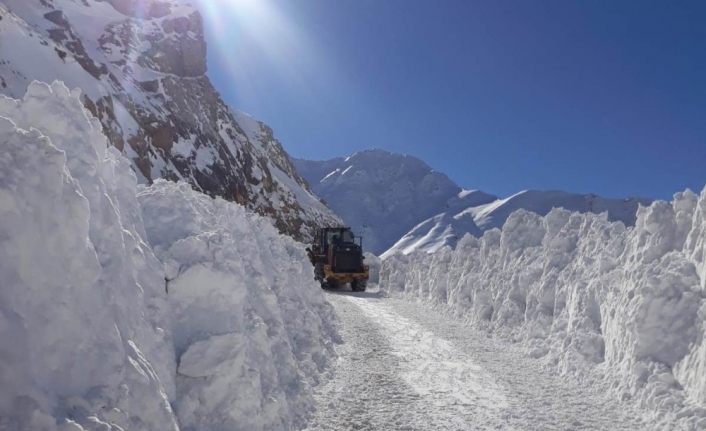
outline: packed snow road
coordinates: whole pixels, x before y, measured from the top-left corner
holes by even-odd
[[[525,356],[511,345],[473,332],[467,327],[422,305],[384,297],[375,292],[360,293],[334,292],[327,296],[341,318],[341,332],[344,343],[337,349],[340,356],[332,379],[318,388],[316,393],[317,411],[308,430],[602,430],[636,430],[646,428],[639,415],[592,387],[580,387],[548,373],[537,361]]]

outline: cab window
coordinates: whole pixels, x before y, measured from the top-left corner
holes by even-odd
[[[342,241],[347,242],[353,242],[354,238],[354,235],[349,231],[344,231],[342,237]]]

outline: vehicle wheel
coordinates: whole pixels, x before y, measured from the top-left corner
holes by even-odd
[[[323,264],[319,263],[316,263],[314,267],[314,276],[317,281],[319,281],[320,280],[323,284],[324,280],[324,273]]]
[[[366,290],[366,281],[364,280],[353,280],[355,281],[351,282],[351,287],[352,291],[357,292],[362,292]]]
[[[326,280],[326,284],[328,285],[328,289],[336,289],[339,285],[337,280],[332,278],[330,278]]]

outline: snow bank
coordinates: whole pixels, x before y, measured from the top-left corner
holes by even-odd
[[[114,425],[126,429],[178,429],[168,399],[175,395],[175,364],[166,318],[166,298],[160,263],[143,241],[144,234],[139,207],[135,198],[136,180],[127,162],[113,149],[108,149],[98,121],[88,117],[75,93],[70,93],[63,84],[31,84],[23,100],[0,98],[0,302],[0,430],[106,429]]]
[[[160,180],[137,195],[143,209],[148,238],[165,265],[171,306],[174,320],[173,334],[178,360],[176,411],[183,429],[208,430],[214,431],[239,429],[256,430],[290,429],[302,425],[312,409],[311,388],[334,354],[332,350],[335,334],[332,309],[313,280],[311,267],[301,244],[279,234],[268,220],[250,213],[242,207],[195,192],[186,183],[173,183]]]
[[[582,378],[599,373],[621,398],[633,398],[655,412],[655,420],[666,429],[706,429],[706,300],[706,189],[700,197],[689,191],[677,194],[672,203],[660,202],[639,209],[635,228],[627,228],[620,222],[609,222],[604,215],[573,213],[556,208],[543,217],[523,210],[511,214],[502,231],[494,229],[477,238],[466,235],[453,250],[447,247],[435,253],[396,254],[384,259],[381,272],[381,286],[392,294],[402,294],[448,307],[477,328],[485,328],[524,344],[531,356],[542,358],[561,373]]]
[[[77,94],[58,82],[51,85],[32,83],[22,101],[0,97],[0,382],[0,430],[209,430],[265,430],[290,429],[301,424],[312,409],[311,387],[334,354],[331,346],[336,339],[333,312],[315,283],[302,245],[277,233],[271,222],[236,205],[201,195],[187,185],[161,182],[140,190],[129,162],[105,140],[100,123],[86,113]]]
[[[368,284],[377,284],[379,281],[380,270],[382,262],[380,258],[372,253],[368,252],[364,252],[364,263],[369,266],[369,277]]]

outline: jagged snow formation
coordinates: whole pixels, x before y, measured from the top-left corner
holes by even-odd
[[[706,429],[706,300],[706,189],[700,197],[689,191],[677,194],[672,203],[659,201],[638,210],[635,228],[627,228],[621,223],[608,221],[605,215],[581,214],[555,208],[544,217],[522,210],[514,212],[508,219],[502,231],[493,228],[478,239],[467,234],[454,249],[446,247],[434,253],[395,254],[383,260],[381,286],[394,294],[400,293],[447,307],[465,318],[476,328],[485,328],[524,343],[530,355],[540,358],[562,373],[581,377],[585,370],[599,370],[620,397],[636,399],[657,412],[666,429]]]
[[[280,230],[300,239],[307,239],[318,224],[336,224],[340,219],[311,195],[305,182],[295,171],[286,153],[269,128],[251,119],[241,122],[223,101],[206,74],[206,48],[202,18],[192,0],[3,0],[0,4],[0,93],[19,99],[33,80],[48,82],[59,80],[82,90],[82,102],[100,121],[109,142],[132,161],[140,183],[148,183],[158,178],[188,181],[196,190],[237,202],[273,219]],[[268,133],[247,134],[251,123]]]
[[[519,208],[541,215],[545,215],[554,208],[562,208],[583,213],[590,212],[598,214],[605,212],[611,221],[621,221],[628,226],[634,225],[639,205],[649,205],[652,200],[635,198],[617,199],[610,199],[591,194],[577,194],[560,191],[547,191],[525,190],[507,198],[477,205],[469,205],[467,198],[450,202],[447,210],[420,223],[401,238],[381,256],[383,257],[399,252],[407,254],[420,250],[430,252],[434,252],[445,246],[452,247],[467,233],[477,236],[488,230],[495,228],[502,228],[509,216]],[[464,191],[460,196],[466,193],[479,193],[476,191]]]
[[[140,210],[135,196],[136,180],[127,160],[107,144],[98,121],[88,117],[78,99],[62,83],[48,85],[33,83],[22,101],[0,97],[0,336],[0,430],[104,429],[115,424],[123,429],[153,429],[174,430],[178,429],[169,401],[175,397],[175,364],[171,341],[161,265],[145,242]]]
[[[173,337],[178,360],[176,411],[183,429],[222,431],[237,429],[258,430],[290,429],[294,426],[301,426],[312,409],[311,387],[334,355],[332,347],[335,336],[333,312],[313,280],[311,267],[301,244],[278,234],[269,222],[239,206],[195,192],[186,183],[172,183],[160,180],[138,194],[143,210],[148,238],[165,265],[170,304],[173,315]]]
[[[22,101],[0,96],[0,344],[0,427],[3,431],[158,430],[254,430],[291,429],[301,424],[312,408],[311,387],[334,354],[331,347],[336,338],[332,313],[315,283],[302,245],[276,231],[270,221],[235,204],[200,194],[185,183],[158,182],[150,187],[139,186],[128,161],[105,140],[100,123],[83,108],[79,95],[58,82],[51,85],[32,83]]]

